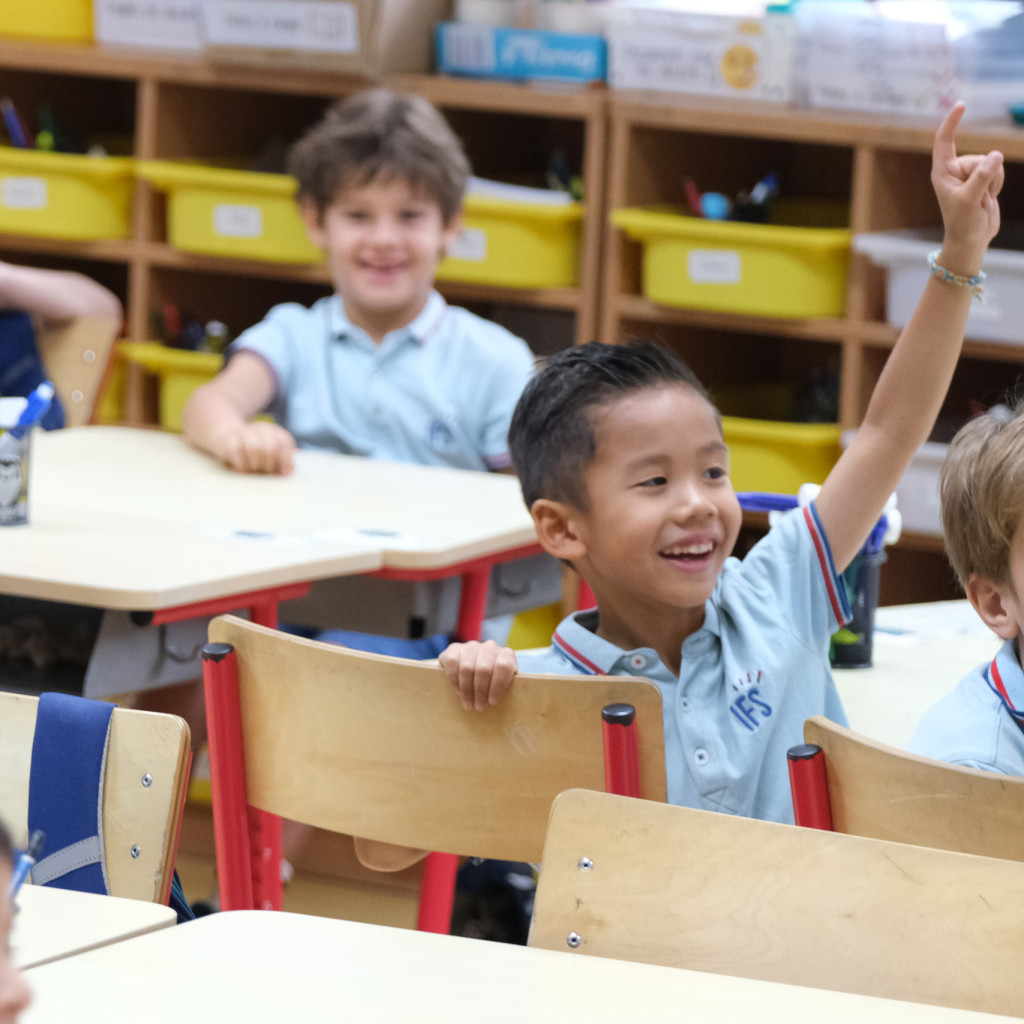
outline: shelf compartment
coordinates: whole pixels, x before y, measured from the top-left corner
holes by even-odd
[[[760,224],[714,221],[683,215],[671,207],[613,209],[610,222],[643,244],[642,287],[645,296],[663,305],[784,318],[835,318],[845,314],[851,234],[847,228],[799,225],[837,222],[836,209],[828,202],[794,200],[778,206],[778,223]]]
[[[136,363],[157,376],[160,382],[159,403],[160,424],[166,431],[182,432],[182,415],[186,402],[195,388],[212,380],[223,366],[224,358],[220,354],[173,349],[154,342],[121,342],[117,349],[118,357],[130,363]]]
[[[722,416],[723,432],[730,454],[730,475],[736,491],[765,491],[795,495],[803,483],[823,483],[841,453],[839,425],[834,424],[782,422]]]
[[[6,147],[0,147],[0,232],[68,240],[117,240],[127,238],[131,234],[134,181],[134,160],[122,157],[97,157]]]
[[[437,277],[439,281],[454,281],[515,288],[559,288],[577,285],[579,278],[580,244],[583,210],[580,203],[557,205],[517,202],[469,193],[464,199],[464,229],[438,268]]]
[[[290,176],[163,161],[138,161],[138,175],[168,194],[168,237],[172,246],[187,252],[232,258],[306,264],[322,262],[322,253],[308,238],[294,199],[297,182]]]

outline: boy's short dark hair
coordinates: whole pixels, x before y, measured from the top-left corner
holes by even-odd
[[[298,198],[311,200],[321,215],[344,187],[364,185],[376,180],[403,179],[438,202],[446,225],[459,213],[470,169],[462,144],[439,111],[425,98],[384,89],[375,89],[358,92],[331,107],[320,122],[311,129],[290,149],[287,171],[298,179]]]
[[[1013,408],[999,406],[969,421],[957,434],[950,445],[942,466],[940,484],[942,521],[947,556],[962,585],[974,574],[1001,584],[1010,583],[1010,548],[1024,512],[1024,404],[1018,401]]]
[[[690,368],[669,350],[647,339],[636,339],[627,344],[607,345],[595,342],[567,349],[550,358],[526,387],[517,404],[510,427],[509,446],[527,508],[541,497],[566,503],[585,511],[588,501],[582,474],[596,456],[593,411],[631,393],[669,385],[686,385],[712,405],[708,393]]]

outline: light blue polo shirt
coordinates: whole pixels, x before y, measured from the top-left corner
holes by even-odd
[[[420,313],[407,327],[388,333],[380,345],[347,318],[339,295],[318,300],[311,308],[293,302],[273,307],[263,321],[241,334],[229,348],[229,357],[241,350],[255,353],[265,361],[276,381],[275,395],[267,411],[293,435],[299,448],[336,451],[375,459],[480,470],[509,466],[507,434],[515,404],[533,372],[533,356],[525,342],[502,327],[461,308],[449,306],[435,290]]]
[[[743,560],[728,558],[706,605],[704,626],[683,642],[680,675],[674,676],[651,648],[624,651],[596,635],[597,611],[572,614],[558,626],[549,650],[516,655],[522,672],[636,675],[655,681],[662,693],[668,796],[670,803],[782,822],[793,822],[786,754],[791,746],[802,743],[804,719],[820,713],[843,725],[848,723],[831,675],[828,653],[831,634],[851,617],[844,586],[835,568],[828,543],[813,505],[785,514]]]
[[[992,661],[980,665],[924,714],[910,741],[909,750],[921,755],[977,769],[1024,777],[1024,732],[1021,727],[1024,717],[1024,675],[1015,648],[1015,642],[1011,640],[1004,643]]]

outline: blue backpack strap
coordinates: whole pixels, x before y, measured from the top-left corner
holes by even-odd
[[[29,788],[29,831],[42,830],[45,835],[44,856],[32,869],[32,883],[103,894],[109,894],[102,836],[102,806],[103,782],[112,704],[59,693],[43,693],[39,700],[32,752]]]

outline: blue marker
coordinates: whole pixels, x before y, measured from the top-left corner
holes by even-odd
[[[51,382],[45,381],[36,388],[28,397],[26,405],[11,433],[15,438],[20,439],[43,418],[51,405],[55,390]]]
[[[40,830],[33,830],[29,838],[27,849],[19,854],[12,876],[11,882],[8,888],[8,897],[13,901],[32,868],[36,863],[42,850],[46,835]]]

